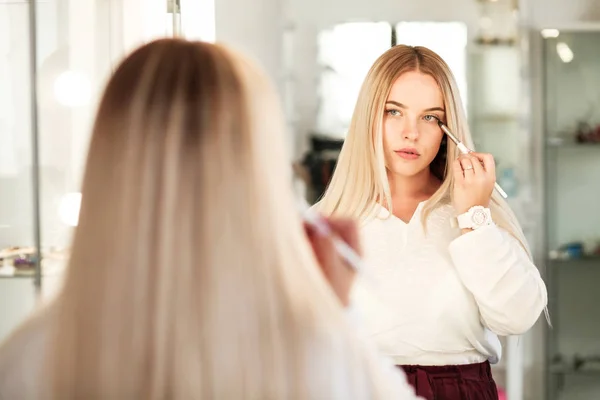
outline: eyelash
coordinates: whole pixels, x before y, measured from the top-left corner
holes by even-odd
[[[437,116],[432,114],[428,114],[422,117],[427,122],[437,122]],[[395,113],[400,113],[400,110],[390,109],[385,112],[389,115],[394,116],[398,116],[398,114],[392,114]]]

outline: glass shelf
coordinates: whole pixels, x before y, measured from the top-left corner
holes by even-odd
[[[19,273],[11,275],[4,275],[0,274],[0,279],[30,279],[35,277],[35,272],[33,271],[29,272],[29,271],[26,273]]]
[[[547,262],[547,266],[560,268],[570,266],[596,266],[596,264],[600,266],[600,257],[596,256],[588,256],[579,258],[559,259],[554,259],[548,258]]]
[[[554,365],[550,367],[550,371],[552,374],[559,375],[600,375],[600,368],[588,368],[582,367],[577,369],[572,366],[558,365]]]
[[[0,279],[14,279],[31,278],[35,278],[35,269],[22,270],[18,270],[13,272],[3,272],[0,268]],[[61,271],[42,271],[42,278],[53,277],[61,277]]]
[[[547,146],[551,148],[562,149],[595,149],[600,148],[600,142],[591,142],[581,143],[570,140],[564,139],[549,139],[547,142]]]
[[[545,164],[544,168],[545,182],[544,188],[547,261],[546,285],[548,290],[549,307],[553,318],[553,327],[547,330],[546,350],[548,359],[546,367],[547,400],[572,398],[568,395],[578,390],[578,378],[595,381],[589,388],[590,394],[583,398],[600,398],[600,367],[597,362],[580,364],[567,359],[555,360],[556,355],[578,353],[583,354],[598,353],[597,345],[600,329],[597,318],[589,317],[597,314],[597,306],[600,299],[596,284],[600,278],[600,255],[585,255],[563,259],[551,257],[557,255],[553,251],[568,245],[581,242],[586,249],[593,241],[595,247],[600,240],[600,213],[596,211],[600,187],[597,183],[600,175],[600,159],[597,155],[600,148],[600,142],[577,142],[576,131],[583,129],[591,132],[600,126],[600,77],[598,73],[600,66],[600,30],[588,31],[562,29],[558,37],[548,37],[543,39],[544,96]]]

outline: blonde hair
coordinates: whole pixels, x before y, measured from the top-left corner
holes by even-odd
[[[272,85],[252,63],[231,50],[218,45],[163,38],[137,49],[119,66],[105,90],[95,122],[83,185],[81,210],[64,287],[53,307],[54,322],[46,364],[51,382],[50,392],[55,399],[105,398],[110,399],[217,399],[340,398],[339,377],[343,382],[342,398],[384,398],[384,381],[348,327],[340,305],[319,270],[295,208],[291,182],[291,164],[285,156],[282,115]]]
[[[446,117],[446,126],[468,147],[474,150],[474,144],[471,136],[457,85],[450,69],[440,56],[425,47],[397,45],[387,51],[377,59],[366,76],[360,91],[346,139],[343,145],[334,173],[326,191],[317,206],[320,212],[329,215],[341,215],[360,219],[365,222],[372,218],[377,204],[385,206],[392,212],[391,195],[384,158],[382,128],[385,104],[393,84],[399,76],[407,72],[416,71],[432,76],[439,86],[443,97]],[[451,203],[454,178],[451,163],[460,154],[453,142],[449,141],[447,146],[443,146],[432,163],[432,171],[442,182],[441,186],[423,206],[422,221],[425,228],[427,218],[433,210],[442,205]],[[524,234],[513,212],[503,198],[494,192],[490,207],[495,222],[514,236],[531,256]]]

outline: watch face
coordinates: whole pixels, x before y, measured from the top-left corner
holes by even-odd
[[[479,226],[485,223],[487,219],[487,216],[484,210],[475,210],[472,216],[472,219],[473,223]]]

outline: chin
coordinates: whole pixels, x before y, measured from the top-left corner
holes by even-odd
[[[429,165],[421,166],[411,166],[403,165],[399,166],[397,165],[390,168],[390,172],[394,175],[402,177],[407,177],[407,178],[416,176],[420,174],[425,170],[429,168]]]

